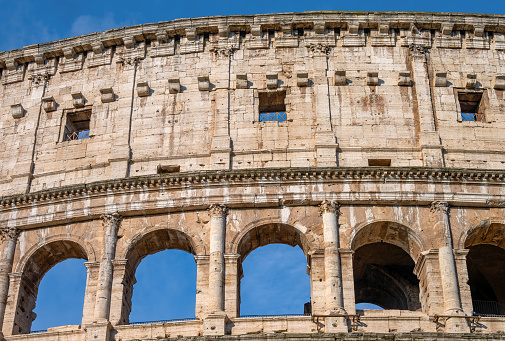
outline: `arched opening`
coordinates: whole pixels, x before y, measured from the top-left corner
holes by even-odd
[[[310,301],[310,280],[306,274],[307,260],[306,256],[309,250],[309,246],[304,234],[290,225],[273,223],[258,226],[250,230],[241,237],[237,250],[239,256],[239,272],[244,276],[239,284],[240,300],[240,316],[253,315],[304,314],[304,305]]]
[[[355,251],[353,259],[354,284],[355,288],[355,304],[365,303],[372,304],[380,308],[387,309],[409,310],[413,311],[421,309],[419,294],[419,281],[414,272],[415,263],[411,255],[413,253],[418,253],[421,248],[416,236],[406,227],[400,224],[392,222],[377,222],[366,226],[359,231],[353,240],[352,247]],[[364,304],[360,304],[356,309],[370,309]]]
[[[244,276],[241,282],[241,304],[240,309],[242,316],[261,315],[304,314],[304,304],[310,301],[310,279],[306,272],[306,260],[302,250],[298,246],[294,247],[280,244],[271,244],[258,248],[250,253],[242,264]]]
[[[140,310],[131,315],[135,322],[160,320],[193,317],[195,313],[196,281],[196,264],[194,258],[195,252],[191,238],[182,231],[171,229],[161,229],[149,232],[133,241],[126,255],[127,261],[123,283],[123,300],[120,323],[125,324],[130,323],[130,315],[134,303],[135,308]],[[182,299],[186,304],[191,304],[191,308],[185,307],[184,311],[177,309],[178,299]],[[148,312],[142,311],[148,302],[141,302],[148,294],[150,302],[155,302],[153,307],[146,308]],[[135,293],[135,302],[131,302],[134,290],[139,290],[138,299]],[[149,255],[154,255],[146,259],[146,267],[138,265]],[[176,281],[173,271],[178,271],[180,278]],[[191,264],[192,261],[193,267],[188,270],[185,264]],[[179,293],[182,289],[186,290],[183,298]],[[165,298],[169,303],[169,305],[162,305]],[[181,277],[184,281],[184,289],[181,283]],[[136,285],[138,279],[143,282]],[[192,313],[186,316],[191,309]],[[185,252],[176,252],[175,250],[183,251]],[[156,293],[160,296],[156,299]],[[192,299],[187,296],[193,295]],[[176,288],[171,289],[175,284]],[[166,250],[170,252],[160,252]]]
[[[130,321],[149,321],[168,320],[180,318],[192,318],[195,316],[196,278],[196,264],[193,255],[187,252],[178,250],[164,250],[144,258],[136,269],[135,275],[137,282],[134,286],[132,302],[132,311],[130,315]]]
[[[88,260],[88,256],[82,246],[73,241],[65,240],[60,241],[54,241],[40,247],[31,255],[24,266],[20,280],[14,324],[12,333],[17,334],[30,333],[33,322],[38,315],[33,311],[36,305],[40,282],[46,273],[57,264],[71,258]],[[82,301],[80,307],[82,318]]]
[[[38,291],[37,304],[34,311],[37,317],[33,322],[31,327],[32,331],[46,330],[51,327],[70,325],[80,325],[83,315],[83,307],[86,283],[87,272],[82,259],[68,259],[57,264],[45,274],[40,283]]]
[[[473,230],[468,236],[465,242],[465,248],[470,249],[467,256],[468,282],[470,287],[473,303],[473,309],[476,314],[483,315],[498,315],[505,316],[505,272],[502,270],[505,269],[505,225],[501,224],[485,222],[485,224]]]

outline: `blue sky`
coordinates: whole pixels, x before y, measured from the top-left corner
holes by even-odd
[[[275,244],[259,248],[252,252],[243,263],[244,277],[241,283],[242,296],[241,315],[251,315],[303,313],[303,304],[310,300],[310,284],[309,277],[306,273],[306,260],[301,248]],[[193,256],[187,252],[176,250],[166,250],[144,258],[137,269],[130,319],[133,322],[162,320],[194,317],[196,286],[196,266]],[[83,260],[70,259],[58,264],[47,273],[40,284],[36,309],[37,317],[32,326],[32,331],[41,330],[51,327],[81,323],[86,277],[86,271]]]
[[[299,0],[283,1],[256,0],[252,1],[224,1],[194,0],[190,1],[158,0],[142,1],[120,0],[90,0],[86,1],[64,0],[43,1],[35,0],[0,0],[0,7],[2,11],[2,20],[0,20],[0,52],[25,46],[118,27],[190,17],[217,15],[246,14],[332,10],[359,11],[399,11],[464,12],[505,14],[505,2],[501,0],[486,1],[464,0],[446,0],[404,1],[396,0],[374,1],[367,0],[357,1],[303,1]]]

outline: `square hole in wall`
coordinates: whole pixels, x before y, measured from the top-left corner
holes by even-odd
[[[368,159],[368,166],[376,166],[387,167],[391,166],[391,159]]]
[[[286,91],[269,91],[265,92],[259,92],[259,122],[269,121],[273,121],[282,122],[286,121],[286,110],[285,101]]]
[[[461,117],[462,121],[484,121],[484,114],[482,111],[481,106],[483,94],[482,92],[458,92],[458,99],[461,112]]]
[[[67,141],[78,140],[82,139],[89,138],[90,134],[90,128],[91,110],[87,109],[89,110],[84,110],[68,112],[66,114],[66,121],[63,134],[63,141]]]

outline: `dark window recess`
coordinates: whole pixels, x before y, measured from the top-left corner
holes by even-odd
[[[297,34],[299,37],[303,37],[304,35],[304,28],[297,28]]]
[[[371,166],[378,166],[387,167],[391,166],[391,159],[368,159],[368,165]]]
[[[90,125],[91,111],[81,111],[83,112],[67,113],[67,119],[64,131],[64,141],[78,140],[80,139],[89,138],[90,129]]]
[[[461,110],[461,117],[462,121],[484,121],[484,115],[481,111],[482,93],[466,92],[458,92],[458,98]]]
[[[161,165],[161,164],[157,166],[157,174],[161,174],[174,173],[180,172],[180,165]]]
[[[273,91],[269,92],[259,92],[259,122],[269,121],[273,121],[282,122],[286,121],[286,112],[285,101],[286,91]]]

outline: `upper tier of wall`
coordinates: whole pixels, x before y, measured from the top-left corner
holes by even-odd
[[[319,12],[187,19],[121,28],[37,45],[0,53],[0,187],[2,196],[88,182],[156,173],[159,166],[172,166],[172,170],[188,171],[277,167],[357,167],[380,166],[504,169],[505,103],[505,16],[435,13]],[[259,116],[264,94],[284,97],[286,122],[260,122]],[[480,96],[479,121],[465,121],[461,115],[460,94]],[[89,122],[90,138],[65,141],[65,129],[76,117]]]

